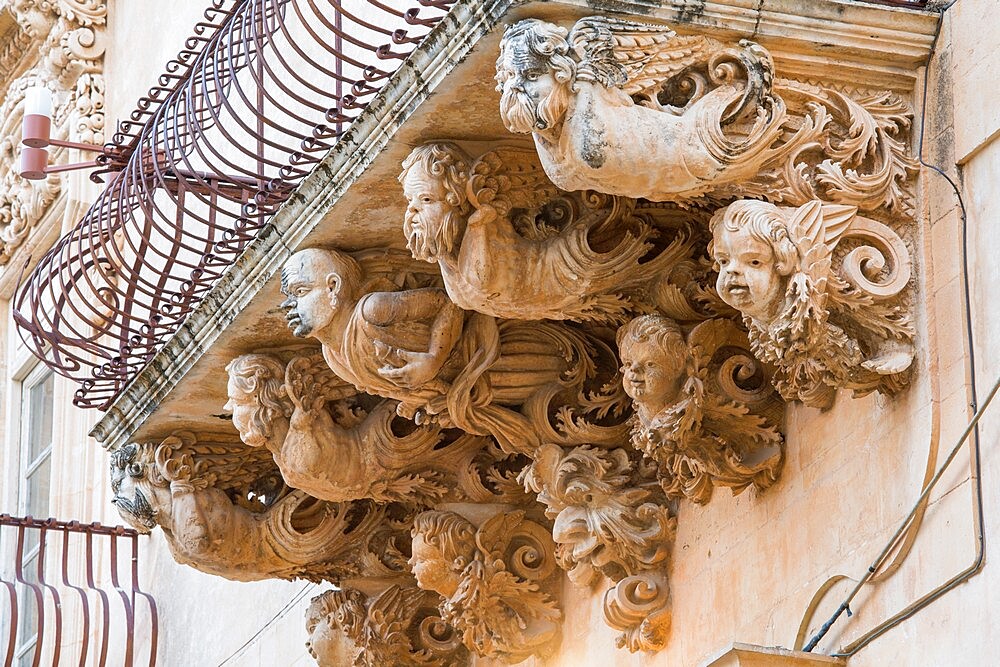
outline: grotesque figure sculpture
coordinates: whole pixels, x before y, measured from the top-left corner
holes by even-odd
[[[498,317],[524,319],[618,320],[641,303],[646,287],[692,252],[683,229],[665,249],[653,250],[658,231],[638,214],[634,200],[591,193],[560,194],[546,178],[532,150],[500,147],[473,160],[453,143],[432,143],[415,148],[404,162],[400,180],[409,203],[403,228],[414,258],[439,264],[449,297],[460,307]]]
[[[160,526],[175,560],[202,571],[238,581],[252,581],[273,578],[333,579],[363,569],[375,577],[399,577],[400,572],[394,571],[369,548],[379,532],[392,529],[381,525],[389,508],[363,503],[330,504],[278,484],[263,488],[240,479],[261,466],[242,447],[212,438],[197,438],[184,431],[167,438],[159,444],[130,444],[113,453],[111,460],[111,484],[115,503],[124,521],[144,534]],[[387,542],[384,558],[392,555]]]
[[[265,446],[272,453],[285,481],[317,498],[337,502],[362,498],[420,504],[440,500],[452,492],[463,498],[455,478],[460,471],[465,471],[484,444],[482,437],[446,432],[434,425],[417,426],[396,416],[396,401],[377,399],[369,412],[355,402],[356,390],[335,377],[321,357],[295,357],[286,365],[270,354],[250,354],[237,357],[227,367],[229,401],[226,406],[244,442],[253,447]]]
[[[912,196],[905,183],[918,166],[905,149],[913,111],[905,100],[887,91],[859,91],[853,94],[786,79],[774,79],[772,58],[764,48],[746,40],[733,47],[701,36],[678,36],[666,27],[595,16],[579,20],[570,31],[539,20],[524,20],[511,27],[503,37],[496,77],[502,96],[500,114],[510,132],[532,133],[542,166],[555,185],[566,190],[591,189],[606,193],[665,202],[755,196],[797,205],[818,198],[872,210],[883,206],[906,213],[912,208]]]
[[[502,321],[477,313],[466,314],[449,300],[444,290],[431,287],[398,291],[370,291],[374,276],[368,276],[359,261],[343,252],[313,248],[293,254],[283,269],[282,284],[289,323],[295,335],[316,337],[322,344],[324,358],[336,375],[363,391],[400,401],[397,412],[420,423],[431,418],[444,427],[456,426],[470,434],[493,435],[504,451],[530,453],[542,440],[605,443],[621,436],[621,426],[588,425],[581,417],[558,432],[549,421],[549,402],[562,395],[586,410],[601,410],[608,397],[577,399],[596,373],[595,354],[614,355],[602,341],[560,323]]]
[[[552,598],[539,588],[549,580],[555,568],[551,540],[543,527],[525,519],[522,511],[497,514],[483,523],[478,529],[464,517],[449,511],[429,511],[418,515],[413,523],[411,568],[420,588],[436,592],[445,599],[441,605],[442,617],[460,632],[465,646],[477,655],[513,664],[535,655],[544,656],[554,649],[558,636],[561,613]]]
[[[661,316],[650,315],[637,318],[619,330],[618,339],[625,389],[634,402],[636,411],[632,436],[633,445],[657,463],[663,487],[669,497],[685,497],[700,503],[708,502],[715,486],[728,486],[737,494],[751,485],[763,491],[777,479],[783,461],[784,441],[774,423],[781,413],[781,405],[773,393],[763,369],[748,355],[746,337],[728,320],[711,320],[696,326],[686,340],[676,322]]]
[[[783,102],[770,94],[773,65],[767,52],[755,44],[743,41],[737,49],[703,37],[679,37],[665,26],[643,24],[603,17],[589,17],[578,21],[571,31],[536,19],[523,20],[510,28],[503,37],[496,78],[502,95],[501,116],[510,132],[532,133],[544,170],[558,187],[568,190],[588,189],[657,201],[687,199],[754,175],[779,150],[770,147],[781,134],[785,112]],[[680,108],[662,102],[664,85],[674,76],[704,68],[700,88],[709,91],[701,96],[683,101]],[[739,128],[727,136],[728,126]]]
[[[438,616],[439,596],[411,585],[393,584],[376,595],[367,595],[354,588],[327,591],[312,599],[307,615],[308,649],[320,667],[384,667],[390,665],[402,667],[454,667],[468,662],[466,651],[455,631]]]
[[[850,388],[857,397],[875,391],[891,394],[906,386],[913,357],[913,326],[901,295],[910,278],[909,256],[903,240],[884,224],[856,216],[856,208],[812,202],[797,208],[782,208],[761,201],[738,201],[717,212],[710,223],[713,239],[710,250],[719,272],[717,288],[722,299],[743,313],[754,355],[777,368],[773,383],[786,400],[797,400],[822,409],[831,406],[837,388]]]

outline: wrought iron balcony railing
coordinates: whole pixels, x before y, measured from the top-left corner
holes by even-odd
[[[455,0],[214,0],[185,46],[119,129],[100,160],[110,183],[78,224],[45,255],[15,295],[14,320],[32,352],[56,372],[80,383],[73,402],[80,406],[106,409],[177,328],[291,192],[324,156],[405,59],[447,11]]]
[[[144,657],[150,667],[156,666],[158,619],[154,598],[140,589],[138,579],[138,532],[128,528],[50,519],[44,520],[0,514],[0,543],[4,554],[12,554],[12,562],[0,566],[0,596],[7,596],[7,623],[0,625],[3,666],[28,665],[39,667],[44,652],[51,652],[51,665],[107,665],[110,658],[131,667]],[[134,640],[139,629],[148,630],[149,648],[141,657]],[[106,550],[109,568],[102,578],[98,551]],[[79,650],[67,642],[68,629],[79,641]],[[112,635],[113,619],[123,619],[123,624]],[[66,628],[67,616],[77,621],[73,629]],[[110,582],[109,588],[101,580]]]

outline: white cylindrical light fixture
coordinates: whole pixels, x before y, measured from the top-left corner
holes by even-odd
[[[22,124],[22,145],[40,150],[50,144],[51,122],[53,107],[52,93],[45,86],[37,85],[27,89],[24,102],[24,114]]]

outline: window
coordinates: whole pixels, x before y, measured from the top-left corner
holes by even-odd
[[[52,372],[43,367],[36,367],[20,384],[20,403],[17,451],[18,455],[17,512],[42,519],[49,517],[49,499],[51,480],[51,460],[53,429],[53,398],[54,378]],[[38,612],[32,591],[24,585],[18,585],[18,632],[15,658],[19,667],[32,665],[37,637]],[[25,532],[25,545],[22,553],[24,578],[29,581],[36,581],[39,555],[38,531],[31,530]]]

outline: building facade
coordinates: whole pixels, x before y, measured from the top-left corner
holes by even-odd
[[[127,524],[139,532],[138,581],[156,607],[132,599],[133,618],[108,616],[112,660],[155,655],[162,665],[993,665],[991,524],[1000,504],[993,475],[996,308],[990,297],[999,117],[988,81],[997,68],[996,3],[743,0],[632,2],[469,0],[430,2],[255,0],[171,3],[65,0],[6,2],[0,14],[4,82],[0,254],[3,514]],[[17,167],[26,90],[37,84],[53,92],[52,138],[100,145],[97,184],[84,171],[60,172],[28,184]],[[67,604],[58,639],[21,584],[0,637],[15,664],[47,664],[98,644],[102,626]],[[0,534],[4,582],[46,553],[6,528]],[[88,160],[79,150],[49,146],[52,164]],[[93,556],[104,565],[116,556],[100,545]]]

